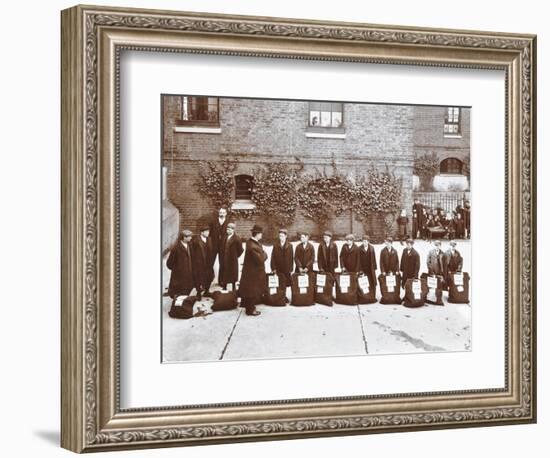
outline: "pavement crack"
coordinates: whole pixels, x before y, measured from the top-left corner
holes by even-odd
[[[239,308],[239,313],[235,322],[233,326],[226,342],[219,358],[219,360],[222,360],[227,349],[235,329],[242,313],[242,308]]]
[[[373,325],[374,324],[380,327],[394,336],[399,337],[403,339],[408,342],[416,348],[421,349],[425,351],[446,351],[446,349],[442,347],[429,344],[425,342],[420,338],[416,338],[401,330],[395,330],[388,326],[377,321],[373,321]]]
[[[369,354],[368,347],[368,346],[365,333],[363,323],[360,308],[358,304],[357,307],[359,318],[360,325],[363,339],[365,350],[366,354]]]

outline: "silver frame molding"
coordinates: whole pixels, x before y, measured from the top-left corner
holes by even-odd
[[[532,35],[390,26],[86,6],[78,6],[62,11],[62,182],[61,187],[62,201],[62,401],[61,446],[79,452],[354,434],[536,422],[536,37]],[[175,52],[279,58],[319,60],[505,70],[506,76],[506,189],[502,191],[506,204],[505,240],[506,260],[505,389],[345,397],[191,406],[176,406],[141,409],[121,409],[119,404],[118,285],[119,274],[118,237],[119,216],[118,189],[120,54],[125,49],[153,52]]]

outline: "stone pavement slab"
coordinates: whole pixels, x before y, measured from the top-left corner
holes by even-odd
[[[359,306],[369,354],[385,354],[462,351],[469,351],[471,347],[471,307],[466,304],[447,304],[443,306],[428,305],[418,308],[407,308],[400,305],[388,305],[373,304]]]
[[[163,324],[162,335],[163,341],[162,362],[202,361],[220,360],[235,325],[243,309],[220,311],[209,315],[187,319],[173,319],[168,316],[171,302],[171,298],[163,298]]]
[[[242,313],[224,355],[223,359],[246,359],[356,355],[366,355],[365,343],[357,306],[334,305],[333,307],[318,305],[303,307],[288,306],[282,307],[257,306],[262,314],[254,318]]]

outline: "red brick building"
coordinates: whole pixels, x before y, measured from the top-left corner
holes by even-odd
[[[352,179],[370,166],[381,170],[387,166],[395,175],[402,178],[402,208],[410,209],[413,201],[414,181],[413,175],[415,156],[426,151],[435,151],[442,159],[455,158],[463,162],[469,155],[469,109],[460,108],[457,133],[448,124],[446,107],[325,102],[162,95],[163,134],[163,157],[165,197],[179,213],[179,226],[197,231],[199,222],[211,217],[216,209],[197,189],[196,181],[199,173],[199,162],[226,159],[236,160],[234,208],[244,209],[253,207],[242,184],[244,179],[251,177],[258,166],[271,162],[303,163],[305,172],[317,170],[330,174],[333,164]],[[337,236],[351,232],[361,236],[365,228],[350,211],[330,222],[330,227]],[[292,235],[299,230],[306,229],[315,234],[317,230],[315,222],[299,216],[289,230]],[[237,219],[238,234],[247,236],[254,221]],[[169,238],[174,231],[164,230],[163,237]],[[164,245],[171,242],[164,239]]]

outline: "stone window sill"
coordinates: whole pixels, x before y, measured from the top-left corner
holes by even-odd
[[[444,134],[444,138],[462,138],[462,135],[460,134]]]
[[[234,202],[231,207],[231,210],[252,210],[256,208],[256,206],[252,201],[244,200],[240,200]]]
[[[346,134],[344,133],[330,132],[331,131],[325,132],[312,132],[306,131],[305,135],[307,139],[308,138],[316,138],[335,139],[339,139],[343,140],[346,138]]]
[[[221,134],[221,127],[216,127],[196,126],[174,126],[174,133],[193,133],[214,134]]]

